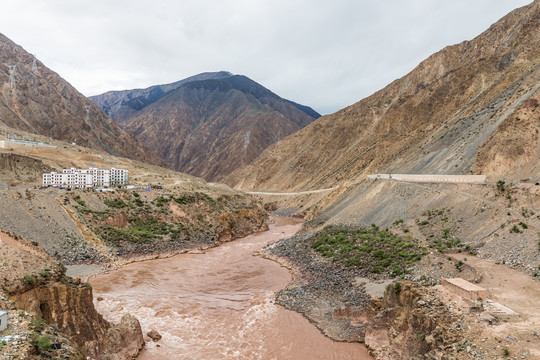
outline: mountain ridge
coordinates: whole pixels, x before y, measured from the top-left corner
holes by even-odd
[[[507,168],[497,170],[497,160],[482,154],[493,135],[499,131],[499,126],[514,115],[524,100],[538,96],[537,79],[539,75],[538,63],[539,57],[537,32],[539,27],[540,4],[538,0],[529,5],[511,12],[473,40],[446,47],[420,63],[413,71],[370,96],[333,114],[322,117],[310,125],[267,149],[250,165],[236,171],[226,179],[227,183],[243,190],[303,190],[329,187],[363,179],[369,173],[385,172],[466,174],[486,172],[489,168],[488,177],[497,177],[517,170],[511,159],[504,160],[509,164]],[[530,155],[520,165],[533,175],[540,170]],[[516,158],[515,154],[496,146],[499,157]],[[520,140],[514,146],[531,147]]]
[[[123,99],[131,98],[149,102],[137,110],[119,110],[114,117],[125,129],[143,142],[148,147],[154,149],[171,168],[213,181],[221,180],[233,170],[252,161],[264,148],[312,122],[319,114],[310,108],[282,98],[268,89],[243,75],[233,75],[227,72],[199,74],[174,84],[180,84],[177,88],[148,100],[151,92],[146,88],[144,93],[131,94],[123,93]],[[101,98],[95,101],[103,106],[106,101]],[[130,104],[124,103],[124,109]]]
[[[4,35],[0,33],[0,93],[0,117],[6,131],[10,129],[25,131],[83,145],[91,148],[104,150],[112,154],[140,159],[156,164],[160,163],[158,157],[151,151],[143,146],[133,137],[125,132],[115,123],[97,106],[79,92],[55,72],[48,68],[34,57]]]

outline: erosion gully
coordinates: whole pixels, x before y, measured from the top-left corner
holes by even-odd
[[[315,327],[299,314],[285,309],[273,303],[273,293],[287,285],[291,278],[290,272],[276,263],[255,255],[269,243],[294,235],[301,226],[300,221],[288,218],[274,217],[269,231],[258,233],[208,250],[200,254],[182,254],[171,258],[147,261],[131,264],[114,271],[94,277],[91,281],[94,291],[94,298],[104,299],[96,302],[97,310],[109,320],[117,323],[124,314],[131,313],[139,319],[145,334],[153,328],[164,337],[158,342],[149,341],[138,359],[366,359],[370,359],[366,349],[360,343],[339,343],[326,338]]]

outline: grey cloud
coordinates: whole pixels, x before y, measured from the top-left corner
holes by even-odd
[[[367,96],[414,68],[422,60],[445,46],[473,38],[514,8],[528,4],[530,0],[458,0],[450,2],[427,0],[398,1],[352,0],[317,1],[297,0],[180,0],[141,1],[23,0],[3,4],[2,32],[29,51],[87,95],[91,95],[114,89],[134,88],[175,81],[201,72],[224,70],[246,75],[284,97],[313,107],[323,113],[334,112]]]

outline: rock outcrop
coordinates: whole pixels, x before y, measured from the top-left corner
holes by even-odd
[[[2,298],[6,299],[0,305],[18,310],[22,310],[56,327],[64,334],[72,338],[89,358],[98,360],[103,359],[121,360],[134,358],[144,346],[142,331],[138,320],[132,316],[126,315],[119,324],[110,324],[94,309],[92,290],[89,284],[74,280],[64,275],[65,268],[49,256],[42,248],[12,234],[0,233],[0,240],[2,244],[2,266],[0,270],[0,279]]]
[[[137,319],[129,315],[124,316],[119,324],[110,324],[94,309],[92,291],[90,286],[78,285],[56,282],[42,287],[37,287],[19,294],[13,294],[11,298],[17,309],[24,310],[35,316],[42,318],[48,323],[58,327],[64,333],[73,338],[84,351],[86,355],[93,359],[130,359],[136,356],[144,345],[141,327]]]
[[[462,319],[449,311],[443,303],[426,288],[409,281],[401,281],[387,286],[383,299],[372,301],[372,310],[375,315],[366,329],[364,342],[376,360],[404,359],[450,359],[451,354],[456,355],[459,343],[465,336],[462,326]]]

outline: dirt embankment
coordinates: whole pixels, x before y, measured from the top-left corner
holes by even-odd
[[[144,343],[140,326],[136,318],[126,315],[118,325],[110,324],[94,309],[91,285],[70,278],[64,275],[65,267],[50,256],[36,244],[23,239],[14,234],[1,232],[0,237],[1,245],[0,268],[0,308],[11,310],[7,329],[2,332],[7,345],[0,347],[0,354],[20,354],[29,352],[30,356],[55,355],[59,347],[51,348],[51,342],[59,342],[65,344],[75,355],[81,352],[93,359],[130,359],[138,354]],[[47,324],[56,327],[62,333],[52,331]],[[73,348],[74,344],[65,339],[65,335],[69,336],[77,345]]]
[[[0,229],[11,231],[43,246],[47,252],[67,265],[86,264],[110,264],[168,255],[203,247],[208,247],[266,229],[267,213],[253,198],[244,195],[219,192],[185,191],[173,190],[151,191],[117,190],[113,192],[100,193],[78,190],[69,192],[52,189],[18,191],[10,190],[0,191],[0,198],[4,205],[0,209]]]
[[[398,221],[388,230],[381,230],[374,225],[370,227],[330,226],[316,232],[305,232],[289,239],[278,241],[266,250],[267,256],[292,270],[294,277],[287,287],[276,294],[276,301],[288,309],[300,312],[331,338],[342,341],[363,341],[376,359],[445,358],[463,359],[496,358],[508,352],[527,358],[534,358],[540,349],[533,342],[538,340],[537,315],[539,290],[533,277],[505,265],[478,258],[472,254],[483,249],[462,243],[455,235],[460,228],[450,221],[452,215],[450,210],[431,210],[424,214],[417,222]],[[520,315],[509,322],[490,313],[489,305],[473,304],[463,305],[464,300],[451,296],[437,284],[444,278],[458,277],[479,283],[488,289],[491,302],[496,301],[516,311]]]

